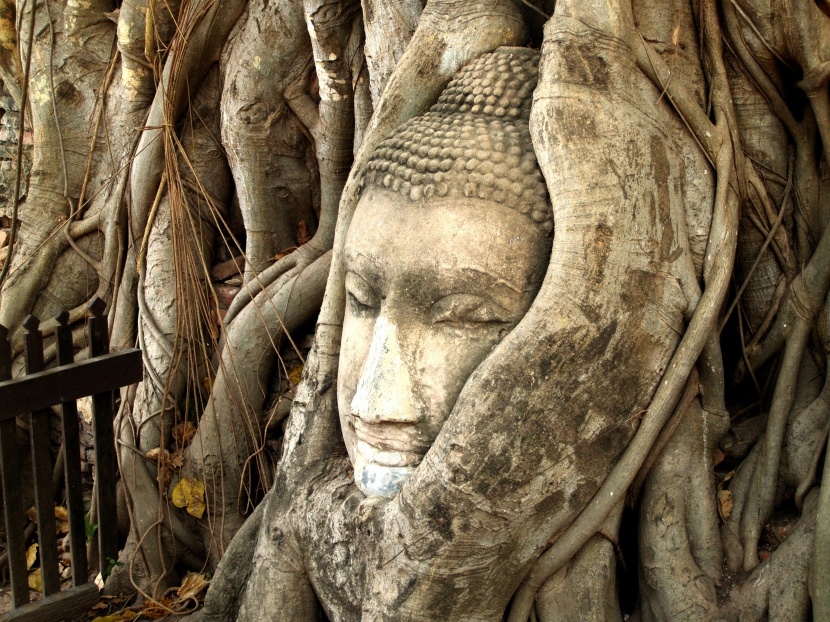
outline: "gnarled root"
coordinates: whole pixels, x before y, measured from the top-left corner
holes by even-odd
[[[617,539],[623,507],[622,502],[607,518],[601,531],[592,537],[568,563],[547,580],[537,592],[535,606],[538,622],[568,622],[574,620],[582,620],[586,622],[614,622],[622,619],[616,585],[617,547]]]
[[[305,92],[308,88],[309,69],[313,69],[310,40],[305,24],[301,3],[293,0],[248,5],[247,18],[230,39],[223,52],[224,80],[221,104],[222,112],[222,139],[233,175],[246,232],[245,257],[245,282],[256,289],[247,293],[247,302],[274,280],[262,280],[261,273],[277,253],[297,244],[298,221],[304,221],[310,234],[316,229],[316,216],[313,209],[317,173],[313,142],[302,122],[291,109],[286,99],[286,92],[290,87]],[[239,303],[234,303],[226,318],[227,324],[237,314]]]
[[[209,516],[200,525],[211,562],[216,564],[245,518],[240,513],[247,504],[247,499],[240,505],[241,486],[248,459],[259,451],[262,443],[262,433],[259,422],[268,378],[282,339],[310,319],[320,306],[332,255],[328,252],[297,275],[279,286],[267,289],[245,308],[229,330],[207,407],[199,422],[198,430],[186,455],[182,474],[205,482]]]
[[[687,411],[680,425],[663,451],[649,474],[642,497],[639,536],[642,620],[709,620],[717,610],[715,584],[720,579],[722,553],[715,502],[714,478],[712,470],[712,454],[728,422],[706,413],[695,400]]]
[[[805,499],[804,510],[800,519],[789,536],[772,554],[769,558],[758,566],[740,587],[732,590],[718,615],[713,619],[720,621],[756,622],[762,620],[801,621],[810,619],[810,598],[808,592],[808,576],[811,560],[814,554],[813,548],[819,492],[816,488]]]
[[[744,549],[744,570],[749,571],[758,563],[757,545],[762,529],[772,515],[775,499],[782,445],[794,399],[802,360],[815,316],[830,284],[830,227],[824,232],[813,256],[802,272],[794,279],[787,302],[771,332],[783,332],[784,353],[772,400],[767,428],[761,442],[760,455],[751,481],[747,504],[742,516],[740,533]]]

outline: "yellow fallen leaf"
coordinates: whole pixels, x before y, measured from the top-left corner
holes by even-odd
[[[177,591],[177,594],[181,600],[197,597],[209,584],[209,583],[202,574],[190,572],[183,580],[181,585]]]
[[[68,533],[69,529],[68,518],[68,510],[61,506],[55,505],[56,530],[58,534],[63,534]],[[37,524],[37,512],[35,507],[30,507],[26,512],[27,517],[34,523]]]
[[[28,578],[28,585],[30,589],[40,592],[44,591],[43,590],[41,572],[41,568],[38,568],[29,573]]]
[[[214,379],[209,376],[206,377],[202,379],[202,384],[206,391],[210,392],[212,389],[214,381]]]
[[[302,364],[298,364],[290,369],[288,372],[288,378],[292,386],[296,386],[301,380],[304,367]]]
[[[55,507],[56,528],[57,534],[65,534],[69,532],[69,522],[68,509],[57,504]]]
[[[30,570],[37,558],[37,554],[38,544],[34,543],[27,549],[26,554],[26,570]]]
[[[117,622],[131,619],[137,616],[139,614],[130,610],[126,610],[120,613],[106,616],[100,616],[93,619],[92,622]]]
[[[189,514],[197,518],[202,518],[206,508],[205,503],[205,488],[204,483],[194,478],[182,478],[174,488],[171,495],[173,504],[177,507],[186,509]]]
[[[721,490],[717,492],[718,511],[721,518],[725,523],[728,520],[733,510],[734,504],[731,491],[727,490]]]

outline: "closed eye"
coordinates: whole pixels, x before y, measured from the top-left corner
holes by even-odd
[[[433,323],[463,324],[504,324],[511,322],[511,314],[505,309],[490,299],[472,294],[450,294],[435,302],[430,311],[430,316]]]
[[[381,298],[367,281],[353,272],[348,272],[346,276],[346,288],[349,307],[354,314],[360,317],[375,317],[379,311]]]

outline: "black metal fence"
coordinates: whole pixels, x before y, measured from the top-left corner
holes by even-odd
[[[142,380],[142,359],[140,350],[132,349],[110,354],[105,303],[97,297],[90,302],[87,329],[90,357],[82,362],[74,363],[72,337],[66,311],[56,318],[57,367],[45,371],[43,341],[38,319],[30,315],[25,321],[25,375],[11,381],[11,349],[6,328],[0,325],[0,459],[8,558],[14,609],[0,615],[0,622],[52,622],[63,619],[69,620],[98,602],[98,588],[88,580],[87,536],[81,474],[79,421],[76,399],[92,396],[98,522],[97,531],[100,564],[105,567],[107,560],[117,558],[116,488],[117,468],[113,423],[113,390]],[[56,523],[52,485],[53,462],[50,447],[49,422],[52,405],[61,407],[73,587],[62,592],[60,586]],[[44,599],[29,602],[25,531],[26,520],[19,466],[25,449],[17,443],[17,417],[28,417],[30,432],[41,575]]]

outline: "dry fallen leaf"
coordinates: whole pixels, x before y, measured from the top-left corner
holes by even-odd
[[[734,504],[731,491],[727,490],[721,490],[717,492],[718,511],[721,518],[725,523],[729,518],[734,506]]]
[[[179,446],[183,448],[187,446],[196,434],[196,427],[194,423],[190,421],[186,421],[173,426],[172,433],[173,438]]]
[[[205,488],[204,483],[194,478],[182,478],[174,488],[171,495],[173,504],[177,507],[186,509],[189,514],[197,518],[202,518],[206,508],[205,503]]]
[[[774,530],[776,536],[781,543],[786,539],[794,527],[794,523],[790,523],[782,525],[776,526]]]
[[[141,616],[151,619],[157,619],[166,618],[169,614],[174,604],[174,599],[171,597],[166,597],[158,600],[146,599],[141,612]]]
[[[272,261],[277,261],[289,255],[297,249],[297,247],[289,247],[284,249],[271,258]]]
[[[26,554],[26,568],[27,570],[31,569],[37,558],[37,554],[38,544],[34,543],[27,549]]]
[[[162,483],[165,488],[169,485],[172,475],[171,468],[181,468],[183,462],[183,458],[180,451],[170,454],[165,448],[157,447],[152,449],[145,454],[146,458],[153,460],[158,463],[159,467],[158,476],[158,481]]]
[[[209,392],[212,391],[214,380],[212,377],[208,376],[202,379],[202,384],[205,390]]]
[[[218,341],[220,334],[220,328],[222,323],[215,309],[210,309],[208,316],[207,328],[210,335],[211,341]]]
[[[174,468],[180,468],[183,464],[183,455],[181,451],[177,451],[170,455],[170,460],[169,464]]]
[[[37,524],[37,515],[36,508],[33,506],[26,510],[26,515],[29,519],[31,521],[36,524]]]
[[[165,488],[169,485],[172,475],[171,470],[171,466],[177,467],[181,466],[181,457],[177,454],[171,455],[167,450],[161,447],[156,447],[146,452],[145,457],[158,463],[159,467],[158,474],[158,480]]]
[[[177,591],[177,594],[181,600],[189,598],[196,598],[209,585],[209,581],[205,579],[204,575],[198,573],[190,572],[183,580],[181,585]]]
[[[44,591],[43,590],[41,572],[41,568],[38,568],[29,573],[28,578],[28,585],[30,589],[40,592]]]
[[[718,491],[723,490],[731,479],[733,478],[735,474],[735,470],[729,472],[721,481],[718,485]]]
[[[146,458],[159,462],[163,461],[167,453],[163,448],[159,447],[155,447],[146,453]]]

